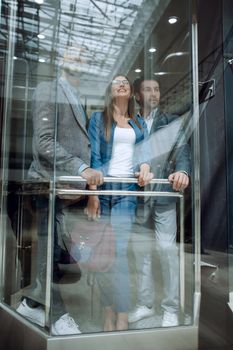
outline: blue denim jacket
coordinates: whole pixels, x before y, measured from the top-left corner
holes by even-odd
[[[112,127],[109,141],[106,140],[105,135],[103,112],[94,112],[91,116],[88,131],[89,136],[91,144],[91,167],[95,169],[101,170],[105,176],[107,176],[109,163],[112,154],[113,140],[116,123],[113,123]],[[129,120],[129,123],[135,132],[136,138],[135,144],[142,142],[148,135],[146,124],[142,118],[136,116],[137,122],[142,126],[141,130],[133,120]],[[149,147],[145,145],[145,149],[143,149],[143,144],[139,155],[135,150],[133,162],[135,171],[139,170],[139,164],[146,163],[150,164],[150,152],[147,148]]]

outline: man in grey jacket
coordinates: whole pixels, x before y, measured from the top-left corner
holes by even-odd
[[[29,178],[36,180],[53,180],[62,175],[81,176],[86,179],[88,185],[100,185],[104,182],[102,173],[90,168],[90,144],[86,128],[87,118],[80,101],[80,96],[77,89],[82,61],[83,50],[76,48],[68,48],[62,61],[62,73],[60,77],[51,82],[43,82],[39,84],[35,91],[32,102],[33,126],[33,160],[29,170]],[[43,306],[45,302],[46,276],[48,231],[48,207],[49,203],[48,196],[38,195],[34,197],[34,205],[37,211],[38,242],[37,247],[37,271],[34,285],[27,293],[17,310],[21,314],[40,326],[45,326],[45,311]],[[73,318],[67,312],[60,292],[58,283],[63,275],[59,268],[59,264],[68,258],[60,245],[58,232],[63,230],[63,213],[64,201],[63,197],[55,199],[54,246],[52,296],[52,333],[56,335],[74,334],[81,333]],[[85,183],[79,183],[78,187],[81,189],[85,187]]]
[[[135,81],[134,87],[135,97],[140,107],[140,116],[145,120],[151,140],[149,140],[149,144],[153,146],[152,163],[152,170],[156,178],[166,178],[170,181],[171,185],[155,185],[153,190],[166,191],[182,191],[189,185],[190,161],[190,153],[188,144],[184,140],[178,148],[171,140],[172,138],[177,139],[177,124],[178,116],[164,113],[158,107],[160,100],[160,90],[159,83],[155,80],[142,78]],[[176,201],[169,197],[158,197],[154,199],[147,198],[143,204],[147,218],[151,217],[153,223],[156,249],[159,253],[163,283],[164,295],[161,305],[164,311],[162,323],[163,327],[178,326],[179,298],[179,261],[178,250],[176,244],[177,227],[176,218]],[[129,322],[136,322],[146,317],[152,316],[155,312],[154,307],[155,295],[152,271],[151,251],[146,251],[141,254],[135,254],[138,280],[137,281],[137,305],[135,309],[129,313]],[[181,128],[179,132],[183,133]]]

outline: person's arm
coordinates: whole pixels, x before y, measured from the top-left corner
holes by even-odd
[[[179,138],[180,142],[179,141],[175,149],[175,172],[169,175],[168,179],[172,185],[173,189],[177,191],[182,191],[188,187],[189,183],[189,179],[191,159],[191,155],[190,148],[185,137],[184,131],[185,130],[181,129],[181,133]]]
[[[56,86],[52,83],[42,83],[37,88],[33,100],[33,113],[34,141],[33,147],[34,147],[36,151],[43,160],[50,164],[51,169],[56,161],[56,169],[70,174],[75,176],[80,175],[86,179],[88,184],[102,184],[102,173],[92,169],[79,157],[74,155],[69,152],[56,140],[57,116],[59,105],[59,101],[57,101],[57,97]]]
[[[55,160],[56,162],[56,168],[62,171],[66,171],[72,175],[79,175],[79,169],[84,163],[82,159],[68,152],[56,139],[56,123],[58,103],[56,96],[56,87],[54,83],[41,83],[37,88],[34,95],[32,107],[33,113],[34,142],[33,147],[42,159],[49,163],[52,169]]]
[[[140,169],[138,173],[136,173],[136,177],[138,177],[138,184],[140,187],[145,186],[150,183],[151,180],[153,179],[154,175],[150,170],[150,165],[148,163],[144,163],[140,165]]]
[[[93,113],[90,119],[88,131],[89,136],[91,145],[91,166],[96,169],[102,169],[103,164],[100,149],[100,145],[101,141],[100,134],[101,129],[100,120],[100,114],[98,113]],[[85,212],[90,220],[95,220],[99,218],[100,216],[100,202],[98,196],[90,195],[88,198],[87,207],[85,208]],[[96,190],[97,186],[90,185],[89,188],[91,190]]]
[[[97,220],[99,217],[100,219],[100,202],[98,196],[92,195],[91,194],[88,198],[87,206],[84,211],[86,213],[89,220]],[[95,186],[89,186],[89,189],[91,190],[95,190],[98,188]]]
[[[151,171],[151,160],[150,162],[151,155],[149,147],[149,143],[145,140],[149,137],[148,132],[146,124],[144,120],[140,120],[144,137],[143,141],[142,142],[142,147],[140,147],[139,164],[139,171],[135,173],[135,175],[138,179],[138,185],[140,186],[144,186],[148,184],[153,179],[154,175]]]
[[[101,120],[102,114],[98,112],[94,112],[91,116],[89,124],[88,133],[91,145],[91,167],[95,169],[102,169],[103,165],[103,163],[101,153],[101,130],[102,122]]]

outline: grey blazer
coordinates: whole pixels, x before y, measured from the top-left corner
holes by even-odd
[[[171,148],[169,152],[163,154],[153,159],[153,149],[151,149],[152,154],[151,165],[152,170],[154,173],[156,178],[162,178],[167,179],[171,173],[179,171],[183,171],[190,175],[190,147],[186,141],[182,142],[179,146],[179,138],[184,135],[182,128],[174,139],[178,141],[174,143],[174,147]],[[156,139],[159,135],[159,131],[166,130],[166,127],[171,126],[171,123],[176,121],[181,118],[179,116],[166,113],[163,112],[158,108],[154,116],[149,136]],[[150,199],[152,203],[163,204],[167,204],[173,202],[177,200],[176,198],[166,197],[154,197]],[[158,184],[150,186],[150,190],[167,192],[172,191],[172,185],[164,185]],[[159,145],[161,149],[166,148],[164,144]],[[163,142],[167,144],[171,141],[167,139]],[[145,199],[146,201],[150,198]]]
[[[29,178],[36,179],[49,179],[54,176],[69,175],[79,175],[78,170],[83,163],[90,165],[90,143],[86,128],[86,117],[78,97],[74,98],[67,88],[67,84],[62,78],[49,82],[44,82],[38,85],[33,96],[32,103],[33,127],[34,134],[33,137],[33,160],[28,173]]]
[[[161,157],[161,162],[158,161],[153,164],[152,161],[152,171],[154,171],[157,178],[167,178],[171,173],[179,171],[183,171],[190,175],[190,150],[189,146],[186,141],[179,145],[179,139],[183,134],[182,128],[177,136],[177,142],[171,150],[170,148],[170,152]],[[156,138],[156,133],[160,131],[168,126],[173,122],[180,118],[179,116],[166,113],[163,112],[158,108],[155,114],[154,118],[150,132],[150,135],[154,134]],[[169,140],[166,141],[169,142]]]

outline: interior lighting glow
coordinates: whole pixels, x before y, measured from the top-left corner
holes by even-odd
[[[172,17],[169,17],[168,21],[170,24],[174,24],[178,21],[178,17],[174,16],[170,16]]]
[[[39,62],[44,63],[47,61],[43,58],[39,58]]]
[[[140,70],[142,69],[139,68],[135,69],[136,74],[137,73],[140,73],[142,71]]]
[[[167,72],[155,72],[154,75],[159,75],[160,76],[168,74]]]
[[[151,53],[153,53],[157,51],[156,48],[152,47],[149,49],[150,54]]]
[[[43,4],[44,2],[44,0],[35,0],[35,3],[39,4]]]
[[[36,36],[40,39],[45,39],[45,35],[43,34],[39,34]]]

